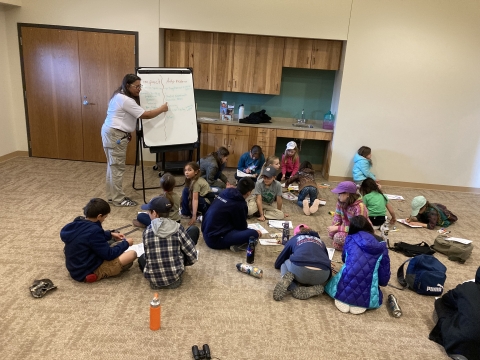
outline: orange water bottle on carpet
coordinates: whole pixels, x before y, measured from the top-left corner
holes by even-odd
[[[150,303],[150,329],[153,330],[159,330],[161,326],[161,309],[160,302],[158,297],[158,293],[154,293],[154,297]]]

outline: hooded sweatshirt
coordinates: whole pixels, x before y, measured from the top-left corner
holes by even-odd
[[[361,182],[367,178],[372,178],[373,180],[377,180],[374,174],[370,172],[371,164],[369,160],[362,156],[357,153],[354,157],[353,162],[354,160],[354,165],[352,171],[353,181],[356,182]]]
[[[184,271],[185,264],[191,265],[197,261],[197,253],[194,242],[186,232],[183,226],[172,220],[167,218],[154,218],[143,234],[143,239],[146,264],[144,270],[144,277],[148,279],[151,283],[157,286],[167,286],[178,280]]]
[[[240,191],[236,188],[227,188],[215,199],[209,208],[208,212],[204,216],[202,224],[202,231],[204,239],[207,244],[211,241],[219,241],[221,237],[233,230],[243,230],[247,229],[247,216],[248,210],[246,202]]]
[[[82,282],[84,281],[86,276],[94,272],[105,260],[109,261],[114,259],[121,255],[129,246],[128,242],[124,240],[120,242],[115,246],[111,247],[108,242],[111,238],[111,231],[104,231],[100,222],[95,222],[88,220],[83,217],[77,217],[74,221],[64,226],[60,233],[61,240],[65,243],[64,249],[66,265],[68,271],[73,279]]]
[[[379,242],[375,236],[367,232],[361,231],[353,235],[347,235],[342,254],[342,261],[345,263],[337,274],[326,285],[325,290],[331,297],[349,305],[367,308],[378,308],[382,304],[383,294],[378,286],[386,286],[390,278],[390,263],[387,246],[384,241]]]
[[[294,182],[298,182],[299,186],[299,191],[301,191],[304,187],[309,186],[311,186],[317,188],[317,185],[315,181],[314,174],[314,170],[309,168],[304,168],[300,170],[294,175],[287,180],[285,184],[286,189],[289,185]]]

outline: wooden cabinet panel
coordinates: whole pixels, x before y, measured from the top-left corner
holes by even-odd
[[[212,152],[218,150],[219,147],[223,146],[228,148],[228,128],[226,125],[208,124],[207,148],[207,154]]]
[[[286,38],[285,41],[284,50],[283,65],[284,67],[301,68],[305,68],[309,69],[311,65],[312,49],[312,44],[313,40],[309,39],[290,38]]]
[[[255,130],[255,136],[251,136],[253,142],[252,145],[259,145],[263,151],[266,156],[271,155],[271,149],[268,153],[265,149],[271,147],[275,148],[276,140],[276,129],[260,128],[252,128],[252,130]]]
[[[225,126],[228,128],[228,132],[229,136],[233,135],[238,136],[249,136],[250,134],[250,127],[242,126]]]
[[[313,40],[312,58],[311,67],[313,69],[338,70],[340,67],[341,54],[342,46],[342,41],[324,40]]]
[[[193,67],[193,49],[191,41],[192,31],[176,30],[166,29],[165,32],[164,59],[165,67]]]
[[[257,36],[251,35],[235,35],[234,48],[233,75],[233,82],[232,91],[237,92],[244,92],[249,93],[253,92],[255,65],[255,57]]]
[[[207,32],[192,32],[191,38],[193,49],[193,67],[194,89],[202,89],[209,90],[211,87],[212,61],[212,55],[213,33]]]
[[[281,82],[284,46],[284,38],[275,37],[257,36],[256,51],[253,82],[253,93],[272,94],[276,95],[280,94],[280,86]]]
[[[237,167],[239,159],[243,153],[249,150],[249,135],[230,135],[228,139],[228,149],[230,153],[227,163],[227,167]]]
[[[234,34],[218,33],[213,33],[211,78],[210,90],[216,90],[231,91],[233,83],[232,79],[233,75],[234,44]]]
[[[205,157],[209,152],[208,151],[208,133],[209,135],[208,128],[208,124],[203,124],[202,122],[201,126],[201,130],[200,149],[200,155],[201,157]]]

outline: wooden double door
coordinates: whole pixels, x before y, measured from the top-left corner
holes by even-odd
[[[109,101],[114,90],[119,87],[125,74],[134,73],[137,62],[135,51],[137,40],[136,32],[122,33],[33,26],[20,24],[19,29],[27,122],[30,156],[101,162],[106,162],[100,132],[105,119]],[[135,137],[129,145],[127,153],[127,163],[135,163]]]

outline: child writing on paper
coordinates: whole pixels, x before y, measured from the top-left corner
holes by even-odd
[[[368,210],[362,200],[360,195],[357,192],[356,184],[350,181],[346,181],[338,184],[337,187],[330,191],[338,195],[338,200],[335,213],[332,221],[332,225],[328,227],[329,236],[333,239],[333,247],[338,250],[342,250],[345,242],[345,239],[348,233],[350,224],[350,219],[355,216],[362,215],[368,219]]]
[[[317,212],[320,202],[319,198],[317,200],[318,190],[317,185],[315,181],[315,175],[312,164],[308,161],[304,161],[300,166],[298,172],[287,180],[285,184],[286,189],[292,182],[298,182],[299,186],[299,193],[297,202],[298,206],[302,207],[305,215],[309,215]],[[308,195],[309,200],[305,199]]]
[[[195,162],[190,162],[185,165],[184,172],[186,178],[185,182],[185,186],[182,192],[181,205],[181,215],[192,219],[188,223],[189,226],[194,224],[197,219],[197,212],[200,212],[204,216],[215,196],[206,180],[200,176],[200,170],[199,165]],[[201,221],[201,217],[197,220]]]
[[[410,224],[420,226],[433,230],[436,226],[447,227],[458,220],[458,217],[448,210],[444,205],[437,203],[429,203],[424,196],[417,196],[412,201],[411,208],[412,206],[411,216],[405,221]]]
[[[371,157],[372,157],[371,148],[366,146],[362,146],[355,155],[353,160],[354,162],[352,173],[353,181],[359,186],[366,178],[370,178],[377,182],[375,175],[370,171],[372,166],[372,162]]]
[[[228,158],[229,154],[229,150],[222,146],[215,152],[210,153],[207,157],[200,159],[199,163],[201,175],[213,189],[215,187],[221,189],[225,189],[229,184],[228,178],[222,173],[226,165]]]
[[[237,169],[247,174],[251,174],[254,181],[256,181],[260,172],[265,161],[265,158],[262,151],[262,149],[259,145],[254,145],[249,152],[245,152],[240,158],[238,164]],[[235,175],[235,179],[239,180],[241,177]]]
[[[331,264],[326,247],[324,243],[317,232],[304,225],[301,230],[296,228],[293,236],[287,243],[275,262],[275,268],[281,270],[281,279],[274,288],[273,295],[274,300],[278,301],[282,300],[288,291],[291,291],[293,297],[297,299],[304,300],[322,294],[324,290],[323,284],[327,282],[331,275]]]
[[[253,216],[257,213],[260,221],[264,221],[265,219],[280,220],[289,215],[282,212],[282,186],[275,178],[276,170],[272,167],[265,168],[262,176],[263,180],[256,183],[254,192],[253,193],[254,197],[251,197],[248,201],[248,215]],[[277,202],[277,207],[272,206],[275,201]]]
[[[367,178],[361,183],[359,190],[360,193],[363,197],[363,201],[366,206],[368,210],[370,220],[373,226],[380,226],[385,223],[386,215],[386,210],[388,210],[391,216],[390,224],[394,224],[396,220],[395,212],[388,199],[383,193],[376,182],[372,178]]]
[[[278,174],[277,179],[279,181],[283,181],[295,175],[298,171],[300,162],[299,158],[297,145],[293,140],[287,143],[285,152],[282,156],[281,165],[281,174]]]
[[[176,184],[175,177],[169,173],[165,173],[160,180],[160,186],[163,190],[165,195],[168,199],[172,205],[172,208],[168,215],[169,218],[174,221],[180,222],[180,216],[179,209],[181,200],[179,195],[173,191]],[[151,224],[151,220],[149,214],[144,212],[140,212],[137,216],[137,218],[133,220],[133,226],[144,228]]]
[[[168,214],[171,210],[173,206],[167,197],[163,196],[153,198],[148,204],[141,205],[142,210],[147,210],[151,220],[151,224],[146,229],[143,234],[144,253],[138,259],[140,269],[144,275],[149,280],[151,289],[171,289],[178,288],[181,284],[184,271],[186,266],[193,265],[197,260],[197,255],[196,246],[199,236],[199,229],[195,226],[191,226],[186,230],[178,223],[168,218]]]

